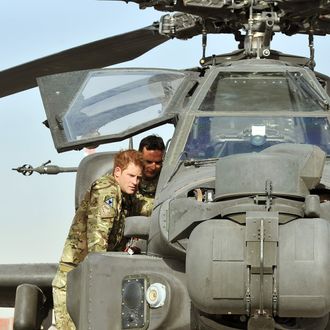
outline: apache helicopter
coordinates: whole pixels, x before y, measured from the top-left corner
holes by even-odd
[[[171,12],[149,27],[75,48],[1,72],[0,88],[2,97],[39,85],[56,151],[63,152],[122,140],[169,122],[176,127],[168,146],[151,217],[128,217],[125,223],[125,236],[145,240],[145,250],[139,255],[115,252],[89,254],[77,268],[68,274],[68,309],[78,329],[327,329],[330,309],[329,267],[330,181],[329,173],[330,135],[329,130],[330,78],[315,71],[313,36],[330,34],[330,1],[264,1],[188,0],[182,1],[156,0],[151,2],[136,1],[141,8],[152,7],[161,11]],[[57,265],[14,265],[1,267],[1,306],[15,306],[15,329],[39,329],[52,308],[51,283]],[[186,39],[200,34],[202,38],[204,51],[199,67],[183,70],[132,68],[98,69],[131,59],[174,37]],[[93,180],[112,169],[113,152],[103,152],[85,157],[77,168],[76,191],[76,208]],[[275,32],[290,35],[301,33],[309,35],[310,58],[282,54],[269,48]],[[232,33],[239,44],[238,50],[229,54],[205,57],[206,38],[209,33]],[[45,163],[38,171],[49,172],[62,170]],[[36,169],[22,167],[21,171],[31,173]]]

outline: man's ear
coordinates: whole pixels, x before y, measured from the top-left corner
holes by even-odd
[[[115,179],[116,178],[117,178],[121,175],[121,171],[122,172],[120,167],[116,166],[118,167],[115,167],[114,171],[113,171]]]

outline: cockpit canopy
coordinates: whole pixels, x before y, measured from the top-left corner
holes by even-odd
[[[183,152],[182,159],[195,159],[218,158],[230,155],[242,153],[259,152],[275,144],[284,143],[309,144],[319,146],[326,154],[330,155],[330,131],[329,118],[326,116],[315,117],[307,116],[255,116],[201,116],[195,118],[191,131]]]
[[[233,111],[252,112],[256,111],[261,112],[297,111],[301,112],[322,111],[329,105],[327,100],[322,95],[306,78],[301,72],[269,72],[221,72],[217,75],[199,108],[202,111]]]
[[[38,81],[45,105],[49,125],[52,131],[54,142],[58,151],[63,151],[90,145],[122,140],[136,132],[143,130],[147,126],[155,126],[168,121],[173,117],[173,111],[171,107],[171,102],[173,97],[186,77],[185,73],[173,70],[157,69],[104,69],[67,73],[44,77]]]
[[[329,120],[328,115],[330,101],[326,91],[317,80],[313,72],[305,67],[293,66],[286,62],[272,60],[252,59],[230,62],[205,68],[202,73],[198,70],[174,70],[137,68],[89,70],[42,77],[38,80],[54,142],[58,151],[77,149],[121,140],[165,123],[181,121],[181,129],[175,134],[180,141],[185,141],[177,152],[181,159],[196,159],[217,158],[239,153],[258,152],[274,144],[285,143],[312,144],[320,147],[326,154],[330,154]]]
[[[199,105],[186,143],[184,147],[181,159],[197,159],[218,158],[230,155],[242,153],[258,152],[276,144],[283,143],[310,144],[320,147],[326,154],[330,155],[330,141],[328,112],[329,108],[329,98],[317,81],[300,69],[296,71],[287,69],[276,72],[265,69],[261,71],[259,65],[259,71],[231,71],[226,68],[219,71]]]

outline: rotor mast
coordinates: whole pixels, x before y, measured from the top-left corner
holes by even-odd
[[[244,45],[245,52],[248,57],[254,57],[258,58],[263,57],[268,57],[270,54],[270,43],[272,39],[273,35],[275,31],[279,31],[279,27],[275,24],[279,22],[278,15],[274,12],[267,12],[255,13],[253,9],[253,0],[250,7],[248,23],[245,28],[247,32],[245,36]]]

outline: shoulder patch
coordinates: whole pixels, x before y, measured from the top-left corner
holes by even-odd
[[[105,203],[111,207],[113,206],[113,204],[114,198],[112,197],[107,197],[104,201]]]

